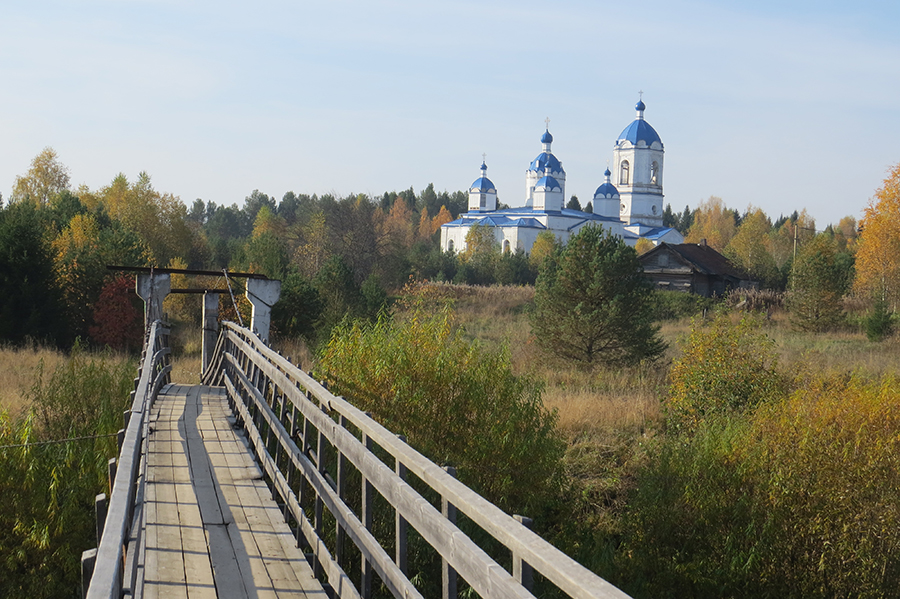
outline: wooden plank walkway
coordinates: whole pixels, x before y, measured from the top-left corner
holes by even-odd
[[[254,599],[295,597],[323,599],[327,596],[314,576],[264,482],[244,437],[232,427],[234,422],[223,389],[200,386],[168,385],[159,395],[151,413],[145,508],[145,544],[142,592],[134,593],[149,599],[228,597]]]

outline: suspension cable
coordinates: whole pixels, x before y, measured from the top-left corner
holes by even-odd
[[[233,305],[238,317],[241,327],[244,326],[240,312],[235,299],[229,277],[226,269],[223,269],[223,273],[226,281]]]

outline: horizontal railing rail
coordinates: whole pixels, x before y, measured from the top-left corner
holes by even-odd
[[[556,549],[521,523],[455,479],[447,469],[433,463],[349,402],[337,396],[269,347],[251,332],[232,323],[225,323],[205,383],[225,386],[235,414],[246,431],[277,501],[282,504],[286,519],[295,522],[299,541],[307,547],[314,570],[338,598],[371,597],[374,572],[394,597],[422,597],[409,578],[406,550],[410,527],[440,556],[443,597],[456,597],[457,575],[483,597],[532,598],[530,590],[532,569],[572,599],[626,599],[627,595]],[[488,534],[511,555],[510,568],[504,567],[454,523],[457,511]],[[393,558],[375,537],[372,517],[376,493],[390,504],[394,521]],[[348,562],[344,538],[353,542],[361,556],[358,568]],[[440,498],[429,501],[409,482],[411,474],[429,489],[425,492]],[[348,497],[346,486],[352,471],[359,482],[359,496]],[[352,582],[347,569],[358,571],[358,582]]]
[[[122,598],[124,592],[134,590],[137,560],[126,552],[140,545],[140,538],[129,540],[141,528],[133,525],[138,519],[135,513],[136,498],[141,491],[141,474],[144,452],[143,447],[146,436],[147,415],[162,385],[169,382],[171,369],[169,362],[170,351],[168,345],[169,330],[160,321],[152,322],[148,331],[130,410],[125,413],[125,424],[124,435],[113,477],[111,469],[111,491],[98,548],[84,554],[82,560],[95,558],[86,596],[90,599]]]

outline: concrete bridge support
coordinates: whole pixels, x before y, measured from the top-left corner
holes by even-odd
[[[145,304],[145,330],[149,323],[163,319],[163,301],[169,293],[171,289],[171,282],[169,273],[156,273],[152,274],[138,274],[136,280],[136,292],[143,300]]]
[[[203,302],[202,321],[203,325],[202,342],[202,358],[201,373],[205,374],[212,358],[218,336],[218,317],[219,293],[205,292],[203,298]]]
[[[275,280],[253,279],[247,279],[246,296],[252,305],[251,328],[259,337],[263,341],[267,343],[269,339],[269,335],[271,319],[271,308],[280,298],[281,281]]]

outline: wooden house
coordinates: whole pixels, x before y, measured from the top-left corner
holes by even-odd
[[[700,244],[669,244],[664,242],[639,257],[644,269],[644,274],[653,281],[657,289],[667,289],[688,292],[707,297],[723,295],[733,288],[752,288],[758,285],[745,273],[730,263],[725,257],[702,240]]]

